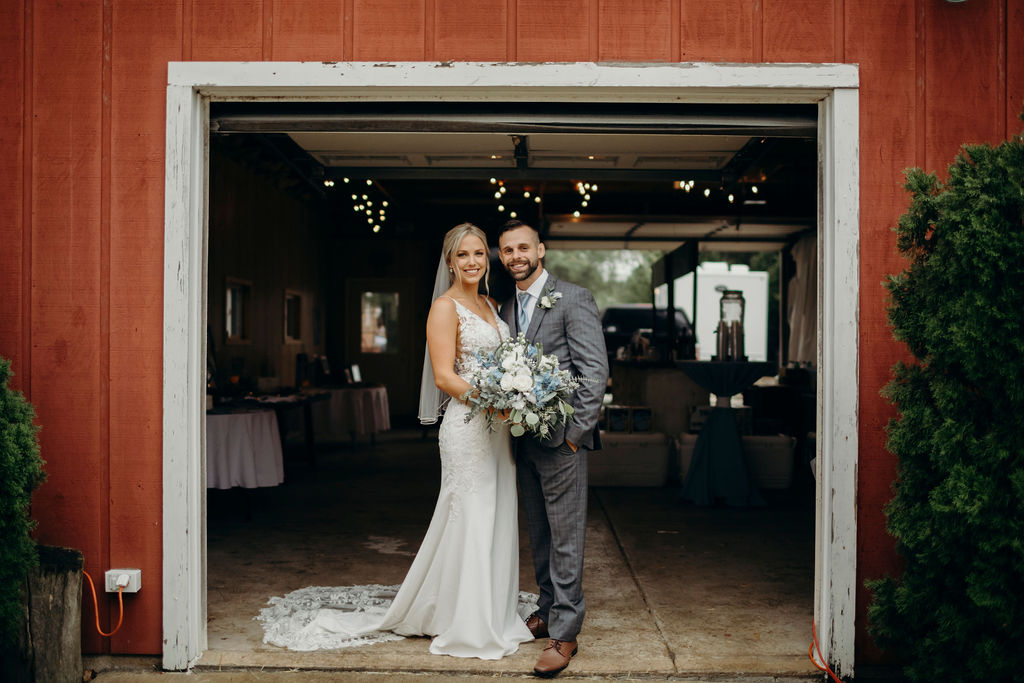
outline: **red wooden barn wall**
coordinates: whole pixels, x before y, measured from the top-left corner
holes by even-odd
[[[911,165],[943,170],[962,142],[997,141],[1023,128],[1017,117],[1024,101],[1024,0],[970,0],[962,5],[932,0],[431,0],[5,0],[0,6],[0,298],[0,353],[14,361],[15,381],[36,405],[49,478],[34,500],[39,540],[82,548],[94,576],[117,564],[142,567],[148,588],[132,599],[127,625],[107,643],[85,627],[84,645],[87,652],[158,653],[161,649],[161,391],[163,183],[166,63],[191,60],[777,61],[859,63],[861,70],[861,289],[859,567],[861,578],[880,575],[899,566],[881,514],[896,467],[883,447],[883,427],[892,410],[877,396],[901,350],[891,341],[884,314],[883,275],[901,268],[890,227],[906,204],[901,171]],[[858,662],[879,658],[866,637],[858,637]],[[858,593],[858,623],[863,627],[866,593]],[[102,620],[109,625],[108,601],[103,599]]]

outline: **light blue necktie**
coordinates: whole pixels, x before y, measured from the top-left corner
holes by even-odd
[[[528,292],[519,292],[518,295],[519,301],[518,322],[520,331],[524,333],[527,331],[527,327],[529,320],[527,307],[529,304],[531,296]]]

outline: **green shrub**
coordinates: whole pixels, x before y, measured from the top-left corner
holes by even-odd
[[[869,631],[881,646],[897,653],[907,662],[905,673],[914,681],[1019,681],[1018,658],[1024,647],[1024,322],[1024,145],[1019,138],[996,146],[965,146],[950,168],[947,184],[920,170],[908,171],[906,187],[912,196],[910,208],[898,221],[898,248],[908,258],[909,268],[885,282],[890,294],[889,319],[896,338],[906,344],[915,362],[898,364],[883,394],[896,405],[899,415],[888,426],[887,448],[899,458],[895,496],[886,509],[888,527],[905,562],[902,576],[867,582],[875,594],[869,609]]]
[[[37,437],[38,428],[33,424],[34,410],[21,394],[7,387],[10,374],[10,361],[0,357],[0,642],[8,642],[14,638],[23,608],[22,589],[27,572],[37,563],[37,550],[29,534],[34,525],[28,516],[32,493],[44,479]]]

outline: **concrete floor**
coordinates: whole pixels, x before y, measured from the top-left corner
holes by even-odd
[[[813,494],[799,476],[793,490],[769,493],[769,506],[760,509],[700,508],[676,503],[674,488],[592,488],[590,501],[585,578],[588,612],[577,656],[561,678],[611,678],[657,680],[807,680],[821,677],[808,659],[813,599]],[[301,459],[287,460],[285,485],[251,491],[210,491],[208,503],[208,649],[196,666],[200,681],[221,671],[260,671],[260,676],[243,680],[270,680],[268,670],[333,671],[325,680],[420,680],[427,674],[471,680],[481,677],[517,677],[529,672],[544,643],[526,643],[518,653],[497,662],[429,655],[427,638],[416,638],[345,650],[299,653],[263,644],[261,625],[254,619],[269,597],[310,585],[391,584],[402,580],[428,524],[438,490],[439,470],[434,432],[424,439],[419,429],[384,434],[373,448],[368,443],[322,448],[315,471]],[[521,525],[521,590],[536,592],[525,526]],[[123,680],[110,671],[103,680]]]

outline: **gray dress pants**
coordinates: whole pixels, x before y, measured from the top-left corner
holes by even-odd
[[[587,512],[588,485],[587,450],[581,445],[575,454],[568,447],[548,448],[530,437],[516,439],[517,474],[523,507],[527,520],[534,568],[539,590],[538,612],[547,624],[551,638],[567,641],[575,640],[581,628],[585,611],[585,601],[582,589],[582,580]]]

